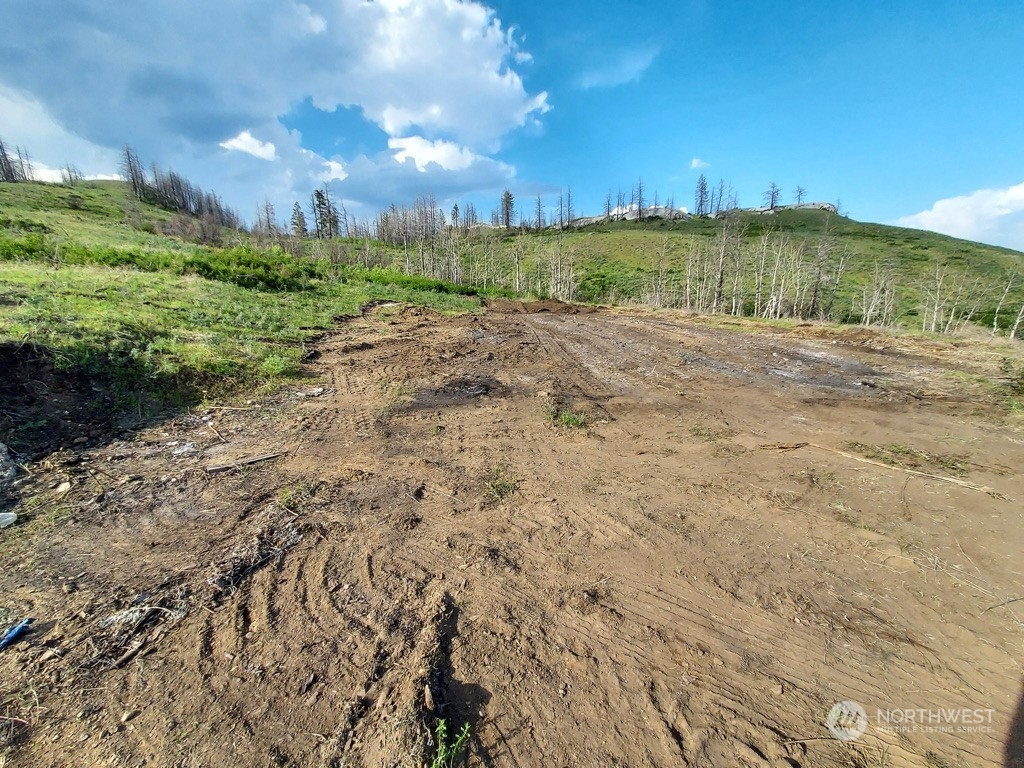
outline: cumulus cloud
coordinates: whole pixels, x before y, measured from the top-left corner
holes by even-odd
[[[966,195],[938,200],[930,209],[898,219],[895,223],[900,226],[931,230],[958,237],[1008,247],[1024,252],[1024,182],[1001,189],[982,189]]]
[[[624,51],[612,56],[609,62],[585,71],[578,79],[578,86],[583,89],[602,88],[610,88],[638,81],[651,65],[660,52],[657,47]]]
[[[244,0],[207,3],[200,0],[152,0],[143,13],[126,13],[117,0],[6,0],[0,42],[0,136],[13,132],[1,99],[17,84],[21,98],[32,105],[31,127],[23,141],[53,167],[65,160],[37,138],[39,126],[52,124],[91,148],[116,152],[127,141],[145,158],[180,171],[198,167],[197,182],[220,190],[222,181],[212,173],[227,170],[251,179],[256,172],[291,180],[294,189],[304,180],[329,177],[342,185],[350,183],[357,158],[320,157],[312,161],[297,150],[294,137],[282,143],[280,118],[307,100],[327,114],[340,107],[355,109],[397,143],[369,161],[418,187],[435,174],[467,173],[485,167],[511,174],[511,167],[488,159],[509,132],[535,123],[549,108],[547,93],[528,91],[519,70],[531,60],[514,33],[480,0]],[[261,196],[266,182],[249,191],[249,198]]]
[[[270,142],[264,142],[257,139],[246,129],[234,137],[219,144],[222,148],[244,152],[258,158],[269,161],[275,160],[277,156],[275,145]]]
[[[446,170],[461,170],[467,168],[480,158],[469,150],[454,143],[442,140],[430,141],[418,136],[389,139],[388,146],[395,151],[395,157],[400,163],[411,158],[420,172],[426,172],[430,163]]]
[[[710,167],[710,163],[707,162],[696,156],[691,159],[690,164],[690,169],[702,169]]]
[[[96,145],[71,132],[61,125],[40,101],[27,94],[0,84],[0,138],[12,146],[22,146],[31,153],[37,177],[41,180],[60,181],[60,170],[54,170],[71,162],[89,178],[108,178],[116,171],[119,161],[119,152]]]

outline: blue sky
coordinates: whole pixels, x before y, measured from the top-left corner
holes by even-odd
[[[459,2],[455,0],[220,0],[153,0],[133,14],[113,0],[7,0],[0,32],[0,138],[29,148],[42,173],[71,161],[92,176],[116,174],[118,147],[130,142],[142,156],[219,192],[247,218],[265,197],[276,204],[280,217],[325,182],[355,215],[370,216],[381,206],[431,191],[445,207],[472,200],[486,216],[506,185],[529,211],[538,192],[552,208],[560,189],[571,187],[577,211],[598,213],[608,190],[626,190],[641,177],[650,196],[691,207],[697,174],[733,185],[743,206],[757,205],[772,180],[782,186],[784,202],[800,184],[812,200],[837,201],[856,219],[918,226],[1024,250],[1024,7],[1017,0],[759,3],[724,0],[686,0],[664,4],[584,2]]]

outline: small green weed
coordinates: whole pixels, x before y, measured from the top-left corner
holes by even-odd
[[[485,498],[492,503],[499,503],[518,489],[519,479],[512,475],[504,465],[499,465],[492,468],[485,479]]]
[[[465,749],[469,739],[471,731],[468,721],[450,742],[449,739],[447,722],[443,719],[438,719],[435,733],[436,751],[429,768],[452,768]]]
[[[307,482],[301,482],[290,486],[287,486],[279,490],[277,495],[277,499],[280,505],[291,512],[297,512],[300,507],[313,496],[314,490]]]
[[[585,416],[571,411],[562,411],[557,418],[557,423],[563,427],[575,429],[581,429],[585,427],[587,422]]]
[[[585,415],[563,407],[553,400],[549,400],[544,406],[544,413],[546,421],[553,427],[559,427],[567,429],[584,429],[587,425],[587,420]]]

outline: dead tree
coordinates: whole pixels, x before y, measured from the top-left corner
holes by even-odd
[[[694,215],[701,217],[708,215],[709,211],[709,194],[707,182],[705,175],[701,173],[697,181],[694,196]]]
[[[637,211],[637,217],[638,221],[643,221],[644,217],[645,193],[645,187],[642,178],[638,178],[637,182],[634,189],[634,196],[636,201]]]
[[[777,207],[781,193],[781,189],[773,180],[770,184],[768,188],[763,194],[763,198],[765,205],[768,209],[773,210]]]
[[[1018,331],[1024,319],[1024,304],[1022,304],[1015,321],[1011,329],[1009,336],[1011,340],[1015,339]]]
[[[887,326],[894,323],[898,297],[893,277],[887,271],[883,271],[876,260],[871,280],[863,285],[860,304],[861,325],[866,326],[874,325]]]
[[[998,303],[994,314],[992,330],[992,334],[995,335],[998,333],[998,320],[1000,311],[1010,292],[1016,277],[1016,273],[1012,273],[1007,283],[1003,293]]]

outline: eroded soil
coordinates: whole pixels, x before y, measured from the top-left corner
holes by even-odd
[[[321,342],[307,382],[290,392],[245,407],[196,411],[126,440],[76,446],[33,466],[18,486],[20,525],[1,532],[3,625],[34,615],[34,631],[0,655],[0,764],[42,766],[414,766],[427,758],[436,718],[472,726],[469,766],[945,766],[1002,765],[1021,688],[1024,603],[1021,567],[1024,437],[963,373],[992,374],[999,358],[985,348],[814,327],[756,332],[750,324],[704,323],[669,313],[562,312],[556,307],[505,304],[483,315],[445,318],[426,310],[380,307],[341,326]],[[989,732],[884,732],[877,727],[877,710],[993,709]],[[858,701],[870,715],[868,733],[851,745],[830,738],[825,714],[839,700]],[[273,454],[275,458],[212,473],[207,468]]]

